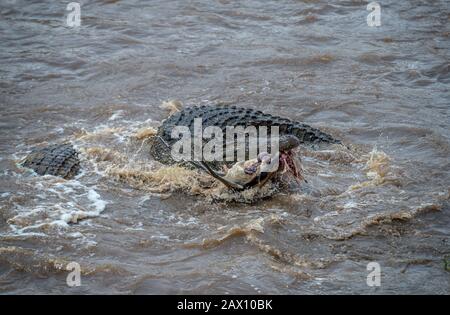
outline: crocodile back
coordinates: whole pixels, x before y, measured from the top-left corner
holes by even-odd
[[[53,175],[62,177],[66,179],[72,178],[77,175],[80,169],[80,165],[78,157],[78,152],[73,148],[71,144],[66,143],[64,144],[55,144],[42,148],[33,150],[26,158],[22,165],[32,169],[39,175]]]
[[[172,130],[178,126],[185,126],[189,128],[193,136],[194,132],[194,122],[196,118],[201,118],[202,128],[204,129],[209,126],[215,126],[221,129],[225,138],[227,126],[241,126],[245,128],[249,126],[259,127],[264,126],[268,127],[268,135],[270,135],[270,127],[274,126],[278,126],[280,136],[285,135],[293,135],[297,137],[301,143],[318,143],[322,142],[329,143],[339,143],[339,141],[334,139],[333,137],[317,129],[305,124],[293,121],[289,119],[273,115],[254,109],[235,106],[193,106],[180,111],[167,118],[160,127],[152,147],[151,152],[152,156],[157,160],[164,163],[173,163],[170,157],[170,151],[171,145],[179,139],[172,139]]]

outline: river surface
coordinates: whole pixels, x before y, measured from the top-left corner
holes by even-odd
[[[450,239],[450,1],[381,1],[381,27],[368,27],[366,1],[285,0],[249,1],[209,0],[185,1],[143,1],[125,0],[81,1],[81,26],[72,28],[66,24],[68,1],[0,0],[0,294],[167,294],[378,294],[383,293],[450,294]],[[198,172],[159,165],[148,153],[149,138],[168,113],[163,102],[178,99],[185,107],[201,104],[232,104],[257,109],[310,124],[342,139],[348,148],[336,146],[318,149],[300,148],[307,182],[294,191],[276,192],[265,198],[203,190]],[[20,166],[20,162],[34,147],[69,141],[81,152],[83,172],[71,181],[49,176],[41,177]],[[69,286],[66,281],[70,261],[81,265],[81,286]],[[369,263],[380,264],[381,286],[369,286],[366,279],[372,280]]]

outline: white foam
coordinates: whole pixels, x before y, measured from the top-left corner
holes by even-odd
[[[58,233],[59,230],[65,230],[70,229],[70,224],[78,223],[82,220],[97,217],[105,210],[107,202],[101,198],[100,194],[93,187],[89,187],[76,180],[64,181],[53,176],[45,176],[37,178],[29,177],[24,180],[24,184],[29,186],[29,195],[33,197],[29,200],[35,204],[24,206],[19,203],[14,203],[12,216],[6,220],[11,230],[6,233],[1,235],[18,236],[30,235],[35,236],[45,236],[49,233]]]
[[[100,196],[94,189],[90,189],[88,193],[88,198],[93,204],[95,208],[98,213],[99,214],[104,211],[104,210],[106,206],[106,202],[103,200],[102,200]]]
[[[124,112],[123,110],[119,110],[115,112],[114,112],[109,119],[110,121],[114,121],[115,120],[123,117]]]
[[[357,203],[353,201],[348,201],[350,202],[347,202],[344,206],[345,209],[357,208],[358,206],[358,204]]]
[[[67,213],[63,213],[60,217],[60,220],[67,223],[78,223],[78,221],[88,218],[91,218],[99,216],[102,213],[106,207],[106,201],[102,200],[100,195],[93,189],[89,189],[88,194],[87,192],[87,197],[94,209],[91,211],[78,210],[76,211],[71,211]],[[68,205],[75,206],[73,202],[69,202]]]

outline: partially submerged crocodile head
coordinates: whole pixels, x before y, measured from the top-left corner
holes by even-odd
[[[226,186],[231,189],[238,190],[242,190],[254,187],[260,188],[279,175],[287,175],[298,181],[303,180],[300,159],[294,150],[299,146],[300,142],[295,136],[290,135],[286,135],[279,138],[279,151],[270,154],[266,152],[259,153],[257,158],[237,162],[230,168],[225,167],[225,173],[220,173],[213,170],[206,165],[206,170],[214,177],[220,181]]]

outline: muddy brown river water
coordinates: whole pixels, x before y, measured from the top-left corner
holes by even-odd
[[[66,26],[67,2],[11,0],[0,1],[0,294],[46,293],[193,294],[307,294],[450,293],[450,228],[450,25],[450,1],[381,1],[381,27],[367,26],[367,1],[230,1],[226,0],[170,1],[81,1],[81,26],[73,28]],[[349,148],[333,146],[316,150],[304,147],[300,149],[308,182],[294,191],[273,193],[267,198],[201,190],[202,175],[193,171],[161,166],[148,155],[148,138],[168,113],[160,104],[177,98],[186,106],[223,103],[250,107],[311,124],[343,140]],[[70,140],[81,152],[83,172],[73,180],[39,176],[17,164],[34,146]],[[68,287],[66,266],[73,261],[81,266],[81,286]],[[367,286],[368,263],[378,263],[381,270],[381,286]]]

